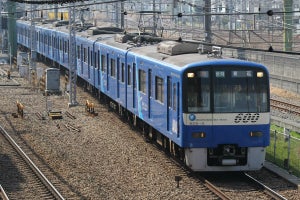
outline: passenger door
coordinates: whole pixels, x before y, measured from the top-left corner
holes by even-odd
[[[168,108],[167,117],[167,128],[168,132],[172,133],[172,137],[179,137],[179,107],[178,109],[179,102],[179,98],[178,91],[179,83],[171,78],[169,75],[167,78],[167,110]]]

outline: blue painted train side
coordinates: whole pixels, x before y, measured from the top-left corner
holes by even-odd
[[[94,36],[89,35],[85,32],[79,32],[76,38],[76,53],[77,75],[89,85],[108,98],[112,107],[118,111],[120,115],[127,118],[130,123],[141,128],[146,136],[159,143],[170,152],[181,159],[194,171],[224,171],[257,170],[262,167],[265,157],[265,147],[269,145],[270,110],[269,105],[269,74],[265,67],[256,63],[230,59],[214,59],[195,53],[176,55],[168,55],[157,52],[157,45],[138,46],[127,43],[119,43],[114,40],[115,34],[105,34]],[[35,29],[37,37],[37,53],[68,69],[68,55],[69,49],[68,33],[65,27],[50,28],[48,24],[37,24]],[[30,49],[30,22],[18,20],[17,24],[18,36],[18,44]],[[241,107],[237,106],[241,100]]]

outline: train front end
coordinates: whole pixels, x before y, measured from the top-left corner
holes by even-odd
[[[221,61],[212,62],[199,66],[194,66],[187,69],[184,74],[183,83],[183,144],[185,151],[185,159],[186,165],[194,171],[235,171],[258,170],[263,166],[265,160],[266,148],[270,144],[270,139],[269,131],[270,127],[269,82],[269,77],[267,69],[263,66],[252,62],[236,61]]]

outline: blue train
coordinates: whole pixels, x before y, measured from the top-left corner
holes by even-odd
[[[109,30],[105,30],[95,36],[95,29],[81,30],[76,33],[76,56],[78,80],[82,80],[88,88],[97,93],[100,98],[107,99],[109,106],[114,109],[132,125],[141,129],[146,138],[158,143],[164,149],[181,160],[193,171],[234,171],[259,170],[264,164],[266,149],[270,142],[269,135],[270,124],[269,81],[269,75],[267,69],[261,64],[234,59],[222,58],[220,52],[215,51],[216,56],[205,55],[197,52],[199,46],[189,42],[167,41],[155,42],[156,38],[152,38],[147,36],[137,37],[139,42],[129,42],[130,34],[126,35],[113,33]],[[51,24],[40,23],[35,25],[35,32],[37,40],[37,54],[41,57],[52,62],[58,66],[68,70],[69,32],[66,26],[59,26],[55,27]],[[30,49],[30,22],[23,20],[17,20],[17,42],[20,47]],[[149,42],[140,42],[144,40]]]

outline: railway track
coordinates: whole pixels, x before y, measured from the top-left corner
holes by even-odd
[[[3,181],[2,185],[7,189],[7,197],[14,199],[46,199],[44,198],[53,199],[64,199],[62,195],[59,192],[41,171],[33,162],[29,157],[20,147],[15,141],[9,134],[9,133],[0,126],[1,137],[0,137],[2,152],[1,150],[2,157],[1,162],[5,172],[8,176],[8,180],[1,180]],[[22,182],[25,182],[25,186],[29,189],[23,190],[21,195],[18,191],[21,186]],[[9,174],[15,174],[14,180],[9,179]],[[1,187],[1,196],[6,196],[4,192]]]
[[[295,115],[300,116],[300,106],[298,105],[286,102],[274,99],[270,99],[271,108],[273,108],[282,112],[283,112]]]
[[[0,184],[0,199],[3,200],[8,200],[9,199],[4,190],[2,186]]]
[[[183,166],[181,162],[172,156],[169,156],[167,160],[165,161],[166,165],[175,165],[179,168],[176,171],[175,181],[177,181],[177,187],[180,187],[180,181],[183,179],[191,178],[195,180],[201,187],[202,193],[208,196],[213,199],[232,200],[236,199],[240,199],[244,196],[251,196],[254,199],[265,199],[284,200],[288,200],[279,193],[269,187],[256,179],[250,175],[246,173],[242,173],[241,178],[243,180],[238,180],[238,182],[232,182],[230,181],[224,184],[223,183],[224,180],[212,181],[210,176],[203,175],[203,173],[193,172],[187,168]],[[154,147],[162,151],[164,150],[156,143],[151,143]],[[134,128],[138,135],[142,136],[142,131]],[[240,188],[236,189],[236,185],[242,185]],[[225,171],[221,176],[226,173]],[[213,173],[208,173],[211,174],[216,175]],[[281,179],[279,176],[277,179]],[[227,189],[231,187],[233,189]],[[249,195],[249,191],[252,193]],[[142,142],[140,145],[143,146]],[[244,182],[240,183],[239,181]]]
[[[205,181],[214,187],[222,196],[218,196],[222,199],[243,199],[245,196],[249,199],[265,199],[284,200],[288,200],[278,192],[272,189],[265,184],[259,181],[250,175],[246,173],[236,173],[238,172],[233,173],[229,173],[221,173],[213,174],[213,173],[202,175],[198,175],[204,177]],[[278,183],[278,176],[276,181]]]
[[[270,188],[254,178],[248,174],[246,173],[244,173],[244,175],[247,179],[248,177],[249,182],[253,182],[256,185],[265,193],[273,199],[278,200],[286,200],[288,199],[284,197],[280,194]]]

